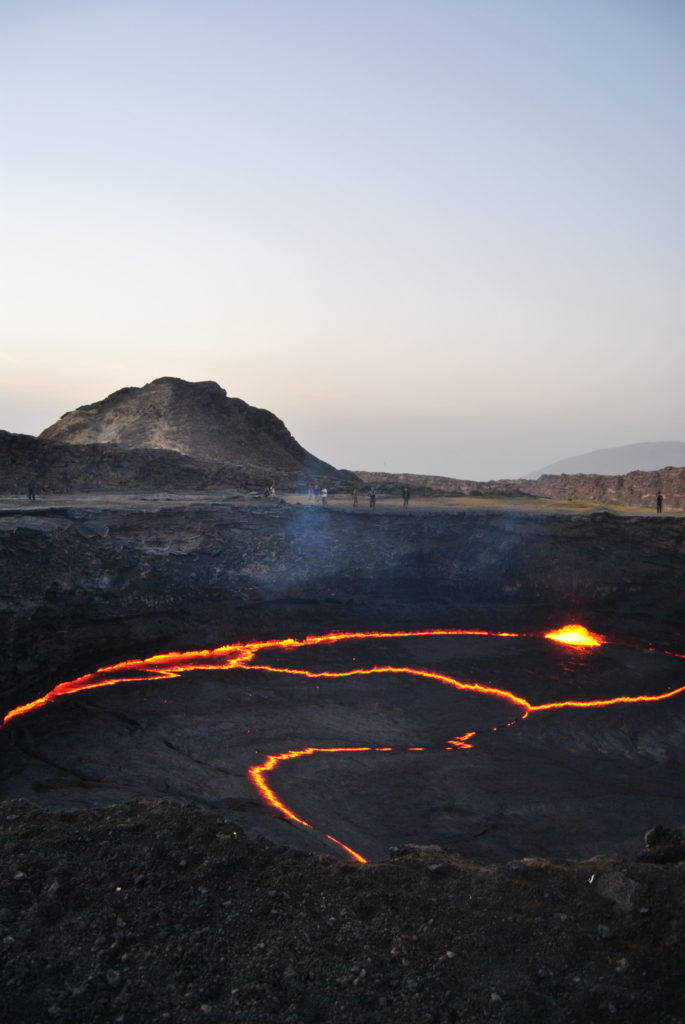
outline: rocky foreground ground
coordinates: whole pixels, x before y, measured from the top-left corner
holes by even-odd
[[[682,949],[685,902],[685,830],[655,830],[647,836],[646,852],[634,860],[604,857],[577,863],[525,859],[497,865],[478,865],[432,847],[399,847],[387,863],[354,865],[245,838],[229,821],[188,805],[138,801],[82,812],[49,813],[19,800],[0,804],[1,837],[0,882],[0,994],[5,1024],[138,1024],[142,1021],[308,1024],[363,1022],[526,1022],[544,1024],[598,1024],[605,1021],[680,1024],[685,1020],[685,972]]]

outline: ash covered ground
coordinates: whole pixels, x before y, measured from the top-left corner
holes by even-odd
[[[347,1024],[351,1021],[432,1024],[489,1021],[590,1024],[605,1022],[682,1024],[685,990],[681,949],[685,906],[685,838],[682,831],[652,833],[644,859],[598,858],[577,864],[523,859],[499,865],[478,865],[433,847],[398,849],[388,863],[354,865],[244,837],[225,817],[175,803],[137,801],[80,812],[50,813],[18,800],[1,804],[0,932],[3,951],[0,967],[4,1020],[9,1024],[110,1024],[208,1021],[259,1024]]]

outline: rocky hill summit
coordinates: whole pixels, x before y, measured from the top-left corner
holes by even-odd
[[[205,463],[217,463],[239,469],[241,481],[251,478],[254,484],[275,478],[281,483],[292,484],[309,476],[330,479],[353,477],[338,470],[307,452],[295,439],[281,420],[268,410],[256,408],[240,399],[229,397],[220,385],[212,381],[193,383],[171,377],[161,377],[142,387],[123,388],[102,400],[67,413],[40,434],[40,440],[72,445],[116,445],[120,449],[154,449],[168,451]]]

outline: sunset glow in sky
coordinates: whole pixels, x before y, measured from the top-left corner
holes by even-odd
[[[685,440],[684,138],[685,6],[675,0],[370,0],[335,3],[324,0],[129,0],[8,0],[0,6],[0,86],[3,99],[0,174],[0,428],[37,434],[67,410],[164,375],[219,382],[230,394],[277,413],[306,449],[342,468],[434,473],[476,479],[517,476],[578,452],[645,441]]]

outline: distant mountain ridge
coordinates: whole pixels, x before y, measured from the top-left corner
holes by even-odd
[[[127,387],[115,392],[104,399],[67,413],[40,434],[40,440],[77,445],[113,445],[133,449],[162,449],[201,461],[256,470],[256,477],[269,482],[273,476],[280,482],[292,481],[301,476],[336,478],[353,476],[339,471],[306,451],[294,438],[280,419],[267,410],[256,408],[240,399],[228,397],[221,385],[210,381],[193,383],[171,377],[161,377],[141,387]]]
[[[544,475],[579,474],[622,475],[636,471],[653,471],[669,467],[685,467],[685,442],[646,442],[601,449],[564,459],[527,474],[524,479],[535,479]]]

